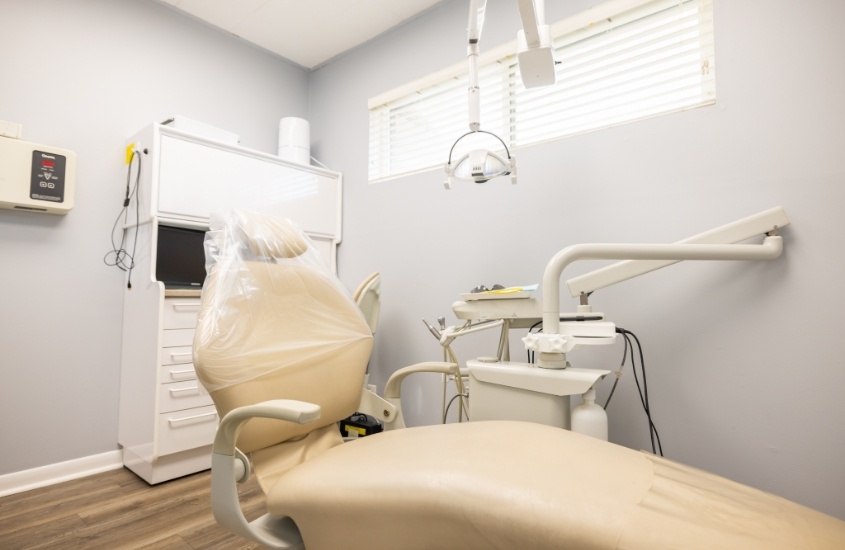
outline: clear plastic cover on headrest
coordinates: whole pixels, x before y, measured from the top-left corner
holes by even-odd
[[[298,258],[300,262],[318,269],[322,268],[329,269],[325,261],[307,236],[295,223],[288,219],[273,217],[257,213],[235,209],[226,214],[213,213],[210,220],[210,229],[205,236],[206,272],[210,274],[213,266],[222,255],[227,255],[232,259],[239,257],[244,260],[269,261],[273,259]]]
[[[205,244],[208,276],[202,292],[202,302],[193,349],[197,375],[208,391],[212,392],[259,377],[265,378],[279,369],[333,363],[364,339],[371,339],[372,335],[361,311],[307,236],[291,221],[252,212],[233,210],[227,214],[213,217]]]

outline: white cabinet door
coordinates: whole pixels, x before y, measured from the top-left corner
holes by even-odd
[[[160,218],[186,221],[207,224],[210,214],[216,211],[225,211],[233,207],[263,212],[292,219],[309,234],[321,235],[340,240],[340,175],[309,167],[294,167],[275,157],[235,147],[162,134],[161,139],[157,213]]]

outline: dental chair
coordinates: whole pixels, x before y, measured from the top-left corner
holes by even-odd
[[[218,522],[235,533],[271,548],[303,548],[308,550],[539,549],[837,549],[845,548],[845,522],[764,492],[677,463],[561,429],[530,423],[499,421],[462,423],[392,430],[344,443],[335,423],[358,409],[363,378],[372,346],[372,331],[354,301],[317,255],[307,239],[291,222],[235,211],[212,228],[206,250],[213,262],[204,290],[194,345],[194,361],[199,378],[208,390],[222,419],[213,445],[212,508]],[[249,524],[239,508],[236,483],[245,480],[253,469],[266,496],[266,515]],[[389,381],[384,392],[397,395],[402,375]],[[447,363],[430,365],[434,370],[458,368]]]

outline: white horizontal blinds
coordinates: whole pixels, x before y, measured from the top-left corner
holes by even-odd
[[[672,0],[654,3],[555,38],[558,83],[552,87],[527,90],[516,79],[512,96],[516,116],[511,142],[515,147],[598,129],[655,115],[708,104],[715,101],[712,18],[709,0]]]
[[[654,3],[555,38],[558,83],[552,87],[526,90],[516,78],[513,82],[514,131],[510,138],[513,146],[522,146],[678,110],[709,104],[716,100],[713,70],[713,38],[710,0],[671,0]]]
[[[369,181],[428,168],[445,162],[450,144],[469,130],[468,109],[468,76],[464,74],[370,109],[370,156]],[[502,113],[508,83],[500,63],[491,63],[479,68],[479,84],[481,92],[481,128],[496,133],[502,132],[505,128]]]
[[[481,128],[499,136],[511,147],[518,147],[670,112],[714,103],[715,97],[712,0],[616,0],[600,6],[601,12],[586,12],[553,25],[557,80],[557,85],[525,90],[519,77],[516,55],[508,55],[480,65]],[[428,169],[445,163],[452,143],[468,131],[467,76],[465,70],[461,75],[436,82],[377,105],[370,105],[370,181]],[[469,150],[474,142],[468,138],[458,145]],[[486,142],[485,147],[499,149],[498,144]],[[454,157],[466,151],[455,151]]]

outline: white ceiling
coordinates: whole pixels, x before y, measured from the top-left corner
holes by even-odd
[[[157,0],[162,3],[230,33],[308,69],[312,69],[355,47],[360,45],[412,18],[444,0]]]

